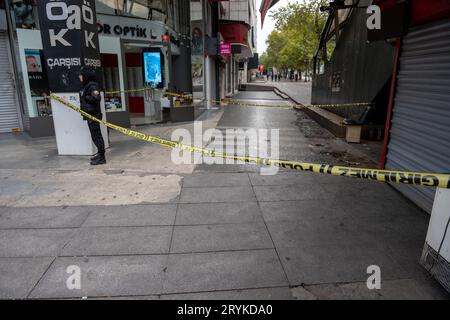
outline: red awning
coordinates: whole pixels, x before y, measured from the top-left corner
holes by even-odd
[[[250,26],[243,22],[239,21],[230,21],[222,20],[219,25],[219,30],[224,40],[233,44],[238,44],[249,45],[248,40],[248,34]]]
[[[261,27],[263,26],[264,20],[267,13],[270,8],[276,4],[279,0],[263,0],[262,2],[259,10],[261,15]]]

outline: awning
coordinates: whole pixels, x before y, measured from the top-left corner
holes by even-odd
[[[263,26],[264,20],[267,13],[270,8],[276,4],[279,0],[263,0],[262,2],[259,10],[261,15],[261,27]]]
[[[248,35],[249,35],[250,26],[244,22],[240,21],[221,20],[219,26],[219,30],[225,42],[231,43],[232,47],[233,54],[239,59],[244,58],[248,58],[253,57],[253,53],[249,43]]]

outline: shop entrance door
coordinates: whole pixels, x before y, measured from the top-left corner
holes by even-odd
[[[148,44],[138,43],[124,43],[124,55],[126,75],[125,89],[129,108],[131,125],[141,125],[162,122],[162,114],[161,109],[166,100],[162,98],[162,90],[143,90],[146,85],[144,77],[143,52],[149,48]],[[149,101],[151,101],[152,108],[156,108],[149,113]]]

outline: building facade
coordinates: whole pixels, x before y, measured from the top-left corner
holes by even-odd
[[[151,84],[145,81],[143,53],[149,51],[161,52],[161,89],[183,93],[192,93],[190,38],[190,0],[95,0],[96,8],[105,99],[108,121],[116,124],[123,125],[151,123],[159,120],[157,116],[148,114],[145,105],[146,96],[141,89]],[[6,64],[13,67],[11,72],[16,76],[15,93],[10,95],[10,99],[16,99],[16,115],[11,107],[4,107],[3,104],[14,105],[9,102],[0,102],[0,132],[9,132],[14,129],[28,131],[32,137],[53,135],[54,131],[47,79],[42,52],[42,42],[39,27],[39,18],[35,0],[3,0],[4,12],[8,30],[1,32],[0,40],[9,44],[9,57],[0,53],[0,68],[5,68]],[[159,94],[152,97],[157,102],[162,114],[174,103],[171,99]]]
[[[232,0],[220,2],[220,29],[221,41],[231,44],[231,55],[225,56],[223,58],[220,71],[221,95],[222,98],[233,95],[238,89],[240,84],[247,83],[250,79],[252,72],[256,73],[257,69],[249,69],[248,61],[253,58],[257,47],[257,13],[255,0]]]
[[[219,100],[232,95],[238,90],[239,84],[246,83],[249,77],[248,59],[253,57],[256,50],[256,33],[257,13],[255,7],[255,0],[231,0],[227,1],[191,0],[191,6],[192,72],[194,100],[199,101],[205,100],[206,107],[211,107]],[[229,48],[229,52],[221,51],[224,45]]]
[[[194,104],[210,108],[222,98],[233,95],[238,89],[239,84],[246,83],[254,70],[248,70],[248,60],[256,54],[256,34],[257,14],[254,0],[238,0],[222,1],[200,0],[95,0],[102,69],[102,77],[108,121],[126,127],[157,122],[173,109],[175,98],[165,97],[163,91],[193,94]],[[0,21],[0,75],[3,95],[0,99],[0,132],[26,131],[33,137],[54,135],[54,131],[46,68],[39,25],[39,18],[36,0],[0,0],[0,14],[5,18]],[[153,84],[146,82],[144,52],[157,51],[161,53],[161,70],[162,76],[161,93],[155,93],[149,98],[142,89]],[[148,98],[162,110],[160,118],[148,112]],[[227,43],[231,49],[229,53],[220,53],[221,43]]]

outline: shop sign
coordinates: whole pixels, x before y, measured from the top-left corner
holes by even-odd
[[[101,79],[100,68],[101,64],[97,28],[95,4],[95,0],[75,0],[61,1],[43,0],[37,2],[40,20],[40,29],[42,37],[44,58],[46,67],[49,84],[49,89],[54,92],[72,92],[77,91],[82,87],[78,78],[79,70],[82,66],[88,66],[97,69],[98,77],[96,78]]]
[[[115,36],[127,39],[145,39],[155,41],[162,40],[162,36],[166,34],[167,31],[164,25],[153,21],[143,21],[139,19],[112,16],[102,15],[98,15],[98,21],[97,26],[99,35],[111,36]]]
[[[232,51],[231,47],[231,43],[222,41],[220,43],[220,50],[219,48],[220,55],[231,55]]]

